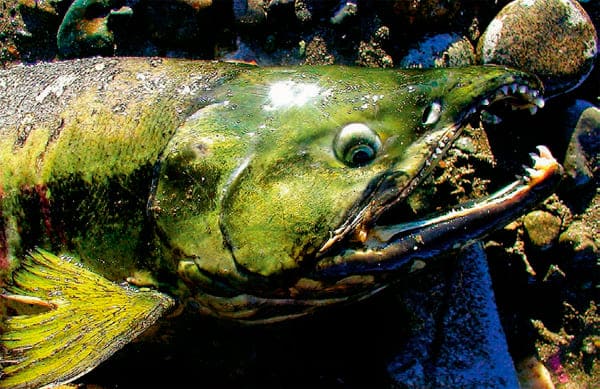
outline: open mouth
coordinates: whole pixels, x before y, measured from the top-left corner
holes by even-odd
[[[478,98],[469,106],[457,114],[455,123],[445,127],[442,135],[430,145],[428,158],[424,160],[418,172],[401,187],[393,189],[394,197],[383,202],[377,199],[377,192],[370,195],[378,201],[377,206],[372,206],[373,200],[366,206],[349,222],[339,228],[321,250],[322,259],[318,263],[317,273],[336,277],[355,274],[365,274],[403,270],[411,271],[422,267],[427,260],[483,237],[491,232],[504,226],[540,202],[552,193],[560,178],[562,169],[546,146],[537,146],[537,153],[531,153],[531,166],[524,166],[520,172],[515,172],[516,178],[493,194],[477,198],[451,206],[445,205],[441,213],[438,209],[419,212],[407,220],[405,211],[407,200],[429,177],[434,167],[438,166],[461,133],[465,125],[473,120],[495,123],[501,121],[500,116],[514,110],[528,110],[532,115],[545,105],[539,91],[525,84],[511,83],[501,86]],[[437,121],[438,110],[433,103],[432,108],[424,114],[424,123]],[[334,249],[341,240],[345,244],[337,253]]]

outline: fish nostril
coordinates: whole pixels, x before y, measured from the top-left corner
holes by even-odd
[[[436,100],[429,105],[425,108],[422,118],[422,123],[425,125],[429,125],[434,124],[440,119],[442,107],[440,101]]]

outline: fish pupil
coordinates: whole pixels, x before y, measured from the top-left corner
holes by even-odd
[[[363,166],[371,162],[373,158],[375,153],[373,149],[369,145],[361,144],[363,145],[358,145],[352,149],[351,154],[351,161],[350,161],[353,166]]]

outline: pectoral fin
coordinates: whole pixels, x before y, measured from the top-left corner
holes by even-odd
[[[167,310],[174,305],[172,298],[154,291],[140,291],[132,288],[120,286],[92,272],[77,264],[40,250],[31,254],[24,260],[22,269],[13,275],[13,285],[8,287],[2,298],[43,307],[43,312],[30,315],[10,316],[4,319],[0,336],[0,388],[31,388],[70,382],[90,371],[150,326]]]

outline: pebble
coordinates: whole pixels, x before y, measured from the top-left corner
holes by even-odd
[[[562,123],[562,127],[567,131],[568,139],[567,138],[568,146],[563,164],[567,177],[575,190],[587,185],[593,181],[594,177],[594,173],[600,173],[600,110],[589,102],[582,100],[578,100],[565,110],[561,117]]]
[[[529,241],[535,246],[542,249],[546,248],[550,245],[557,239],[560,232],[561,222],[560,218],[546,211],[537,210],[529,213],[524,217],[523,222]]]
[[[302,23],[306,24],[312,21],[312,14],[308,5],[302,0],[296,0],[294,4],[296,18]]]
[[[402,296],[409,312],[415,313],[421,320],[415,329],[412,337],[403,345],[401,350],[388,366],[388,371],[392,380],[392,387],[403,388],[514,388],[518,387],[517,375],[508,348],[496,305],[485,251],[479,242],[461,249],[454,270],[443,277],[448,283],[435,283],[427,294],[423,288],[427,282],[416,287]]]
[[[474,49],[469,40],[455,33],[446,33],[427,37],[423,40],[414,48],[410,50],[406,56],[400,61],[400,66],[404,68],[428,68],[451,67],[460,67],[473,65],[475,62],[475,54]]]
[[[558,242],[563,247],[569,250],[574,261],[579,265],[585,265],[585,262],[589,262],[592,267],[600,254],[600,250],[594,241],[589,227],[583,221],[575,221],[569,225],[569,226],[564,232],[560,234]]]
[[[315,36],[306,46],[305,53],[306,58],[305,59],[304,64],[311,65],[330,65],[334,63],[334,57],[328,50],[325,40],[319,36]]]
[[[359,45],[357,62],[360,66],[388,68],[394,66],[394,62],[391,56],[385,51],[383,47],[388,40],[390,35],[389,28],[385,26],[380,26],[373,34],[369,42],[361,41]]]
[[[522,360],[515,365],[518,373],[519,382],[521,389],[554,389],[555,387],[552,381],[551,375],[547,368],[533,355]]]
[[[115,48],[115,40],[113,31],[111,27],[120,18],[128,19],[134,14],[130,7],[116,7],[116,2],[110,1],[104,2],[97,0],[86,1],[82,0],[75,0],[68,9],[57,33],[57,40],[58,52],[62,58],[73,58],[82,56],[105,55],[113,55]],[[89,12],[91,8],[95,13]]]
[[[358,11],[358,6],[356,0],[351,0],[349,1],[341,1],[338,9],[334,13],[330,19],[330,23],[335,24],[340,24],[353,17],[357,15]]]
[[[573,0],[516,0],[505,6],[489,24],[479,41],[477,52],[483,64],[500,64],[528,70],[538,75],[544,83],[546,91],[546,98],[567,92],[581,84],[592,70],[598,50],[598,38],[594,27],[588,15],[578,2]]]
[[[244,25],[259,25],[264,23],[266,19],[266,12],[264,8],[263,1],[259,0],[233,0],[232,8],[235,19],[239,24]]]

